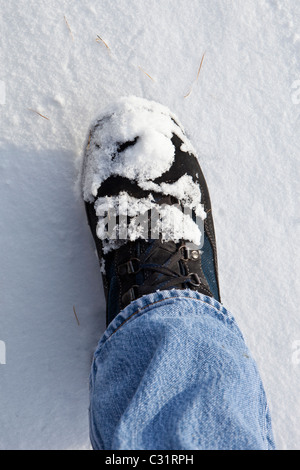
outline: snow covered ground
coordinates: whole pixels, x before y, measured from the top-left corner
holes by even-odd
[[[299,236],[300,14],[300,2],[293,0],[83,0],[10,0],[0,0],[0,89],[1,257],[0,274],[1,296],[0,336],[0,449],[89,449],[88,424],[88,378],[92,352],[104,329],[105,306],[100,275],[92,238],[86,221],[83,203],[76,192],[77,171],[90,121],[108,104],[122,96],[133,95],[158,101],[167,106],[179,117],[196,149],[210,189],[217,235],[222,302],[235,316],[258,363],[269,400],[277,446],[281,449],[300,448],[300,320],[297,307],[299,295],[299,252],[296,247]],[[198,78],[199,64],[205,52]]]

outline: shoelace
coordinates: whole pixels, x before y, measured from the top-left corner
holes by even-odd
[[[201,286],[201,281],[197,273],[191,273],[183,274],[178,271],[188,271],[184,263],[183,252],[185,245],[181,245],[173,255],[170,251],[170,256],[165,263],[162,264],[150,263],[146,261],[160,248],[155,246],[147,255],[145,261],[143,261],[138,258],[132,258],[118,267],[118,271],[119,275],[137,274],[142,271],[144,275],[144,280],[142,284],[134,284],[122,297],[122,303],[126,305],[137,298],[141,297],[143,295],[155,292],[157,290],[166,290],[180,286],[192,287],[192,288]],[[199,256],[198,250],[193,250],[194,257],[197,251]]]

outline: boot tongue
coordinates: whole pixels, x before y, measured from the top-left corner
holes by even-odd
[[[143,262],[148,264],[151,263],[161,265],[165,264],[168,260],[172,254],[176,253],[176,244],[172,241],[165,242],[163,243],[159,240],[153,240],[148,246],[143,256]]]
[[[175,253],[177,248],[176,244],[172,241],[164,242],[155,239],[151,240],[139,239],[133,242],[128,242],[120,247],[117,251],[118,253],[118,263],[127,261],[131,258],[137,258],[141,260],[141,262],[149,264],[151,263],[161,265],[165,263],[169,259],[171,255]]]

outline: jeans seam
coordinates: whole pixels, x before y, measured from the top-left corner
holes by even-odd
[[[142,307],[140,307],[121,323],[111,334],[107,339],[107,340],[112,337],[114,333],[115,333],[129,320],[134,316],[141,312],[143,310],[166,300],[177,299],[189,299],[199,301],[211,307],[219,313],[223,314],[224,315],[217,307],[208,302],[204,300],[193,297],[188,296],[180,297],[174,297],[170,297],[164,298],[146,305]]]

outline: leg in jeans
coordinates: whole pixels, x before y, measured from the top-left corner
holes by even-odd
[[[90,427],[91,441],[94,449],[157,449],[183,450],[210,449],[273,449],[274,445],[266,397],[256,365],[231,314],[216,300],[193,291],[170,290],[151,294],[133,302],[119,314],[109,326],[98,346],[95,355],[91,373]]]
[[[82,188],[88,220],[101,264],[107,303],[107,329],[96,350],[91,373],[90,424],[91,441],[94,449],[169,449],[274,449],[274,444],[266,398],[256,365],[233,318],[220,302],[216,243],[209,191],[196,154],[176,116],[159,104],[132,97],[123,99],[103,112],[92,124],[86,144],[82,180]]]

